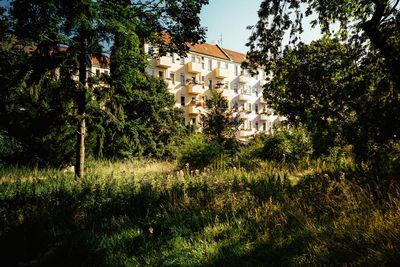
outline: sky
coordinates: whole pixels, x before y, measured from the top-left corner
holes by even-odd
[[[206,39],[207,43],[215,44],[216,40],[221,38],[222,33],[222,47],[242,53],[246,53],[248,49],[245,45],[252,31],[246,29],[247,26],[256,24],[258,20],[258,11],[262,0],[209,0],[209,5],[203,7],[200,16],[202,26],[208,28]],[[308,43],[320,37],[321,36],[319,28],[313,29],[309,27],[305,26],[305,31],[301,37],[304,42]],[[306,25],[311,19],[307,18],[304,21]]]

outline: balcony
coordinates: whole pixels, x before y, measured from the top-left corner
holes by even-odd
[[[187,86],[187,90],[189,94],[192,94],[197,95],[202,93],[202,85],[192,84],[188,84]]]
[[[199,63],[193,62],[189,62],[187,66],[188,66],[188,71],[189,73],[193,73],[196,74],[201,73],[202,69],[202,65]]]
[[[245,102],[250,100],[250,96],[246,94],[240,94],[239,97],[239,101],[241,101]]]
[[[260,116],[260,120],[263,121],[268,121],[268,119],[269,115],[265,114],[261,114]]]
[[[247,112],[243,111],[242,110],[239,114],[239,119],[243,120],[247,120]]]
[[[200,108],[197,106],[193,105],[189,105],[188,108],[188,114],[198,116],[201,112],[200,113]]]
[[[239,76],[239,83],[240,83],[244,84],[249,82],[247,77],[243,76],[245,75],[240,75],[242,76]]]
[[[227,69],[217,68],[215,70],[215,74],[216,78],[225,79],[223,78],[228,78],[229,76],[229,71]]]
[[[267,103],[263,97],[260,97],[259,102],[259,103],[264,104],[266,104]]]
[[[157,67],[164,68],[169,68],[173,66],[172,57],[169,57],[163,56],[157,59]]]
[[[246,128],[248,129],[241,128],[239,131],[240,138],[241,137],[243,137],[251,135],[251,133],[252,129],[250,128]]]

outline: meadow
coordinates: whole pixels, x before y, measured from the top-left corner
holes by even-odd
[[[0,171],[0,245],[3,266],[260,266],[293,265],[394,265],[400,262],[400,190],[396,183],[389,180],[375,180],[368,170],[368,166],[357,166],[350,157],[338,158],[327,157],[314,160],[306,160],[293,164],[265,160],[256,168],[229,167],[223,164],[200,170],[190,170],[189,165],[180,170],[175,162],[164,162],[146,159],[121,161],[92,161],[88,163],[85,178],[76,178],[74,174],[55,169],[41,169],[13,166],[3,166]]]

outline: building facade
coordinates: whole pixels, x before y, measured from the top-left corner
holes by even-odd
[[[258,70],[258,75],[251,75],[249,71],[241,68],[241,63],[247,59],[245,54],[222,48],[218,44],[214,45],[203,43],[190,46],[190,51],[183,58],[176,54],[169,54],[159,57],[157,47],[147,44],[143,47],[150,56],[150,64],[147,70],[149,74],[163,79],[167,82],[169,92],[175,96],[175,106],[185,109],[185,124],[200,124],[200,114],[205,113],[205,100],[212,95],[212,90],[220,90],[227,99],[230,107],[234,111],[234,116],[238,115],[242,122],[237,137],[242,138],[250,137],[260,131],[272,133],[273,125],[285,119],[277,115],[272,109],[268,107],[262,96],[262,87],[266,82],[266,75],[262,68]],[[97,59],[93,59],[90,71],[92,75],[99,76],[103,73],[108,73],[108,69],[101,66]]]

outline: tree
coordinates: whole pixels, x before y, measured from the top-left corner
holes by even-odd
[[[237,117],[239,116],[233,117],[232,111],[229,108],[227,99],[222,95],[222,92],[213,89],[212,93],[212,97],[206,100],[206,107],[207,111],[206,114],[201,114],[201,118],[203,130],[204,133],[219,140],[234,138],[242,121]]]
[[[400,28],[399,1],[381,0],[353,1],[344,0],[340,1],[304,0],[291,0],[277,1],[266,0],[261,3],[259,14],[259,21],[253,28],[253,32],[249,40],[248,45],[250,49],[249,56],[251,64],[255,64],[264,65],[268,62],[275,61],[280,56],[282,44],[285,34],[289,34],[292,43],[295,44],[299,42],[299,34],[303,32],[302,18],[315,14],[318,18],[312,21],[313,26],[319,24],[323,33],[327,34],[331,34],[330,27],[331,24],[338,22],[340,26],[338,34],[343,40],[347,39],[352,41],[355,46],[362,46],[367,39],[372,43],[373,47],[377,49],[385,60],[393,80],[400,85],[400,50],[397,44]],[[267,69],[272,65],[269,62]]]
[[[29,59],[31,68],[24,71],[29,76],[26,80],[29,84],[37,84],[44,76],[62,79],[64,85],[68,85],[73,93],[73,100],[76,108],[75,117],[77,121],[76,164],[76,175],[82,177],[84,173],[85,145],[87,110],[88,103],[93,99],[92,80],[87,72],[89,61],[92,56],[104,60],[102,41],[115,42],[114,47],[116,52],[120,46],[119,38],[124,29],[129,28],[129,33],[135,33],[132,38],[137,38],[135,45],[129,45],[129,51],[135,55],[134,59],[140,59],[140,64],[133,67],[135,73],[144,72],[144,53],[142,49],[143,43],[150,42],[160,45],[162,54],[169,50],[184,53],[188,50],[187,42],[193,43],[204,38],[204,29],[200,27],[198,15],[203,4],[207,4],[208,0],[196,1],[177,0],[157,1],[107,1],[81,0],[65,1],[61,0],[31,1],[15,0],[11,2],[10,17],[12,34],[16,36],[21,47],[33,47]],[[160,36],[161,31],[169,34],[170,38],[169,42],[165,42]],[[116,68],[112,67],[115,79],[124,80],[116,72]],[[73,77],[78,72],[79,82],[75,84]],[[123,83],[116,80],[114,84]]]

